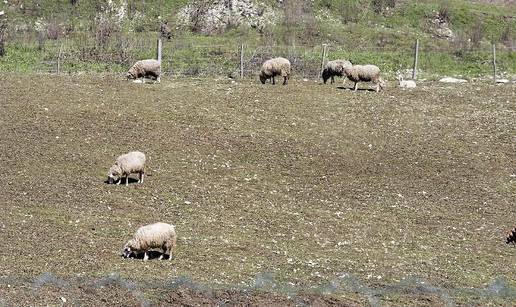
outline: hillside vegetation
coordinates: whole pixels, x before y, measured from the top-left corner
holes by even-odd
[[[63,0],[55,1],[45,0],[17,1],[0,2],[0,11],[5,11],[0,20],[4,25],[0,39],[0,54],[6,53],[0,60],[0,70],[34,70],[38,63],[44,62],[55,56],[66,39],[68,49],[76,51],[86,46],[92,49],[72,57],[79,60],[70,70],[118,71],[136,58],[153,55],[153,43],[149,39],[155,39],[161,22],[167,21],[172,33],[171,41],[177,44],[204,45],[224,45],[234,49],[241,43],[257,46],[275,46],[279,45],[311,47],[325,43],[347,52],[338,54],[345,56],[354,51],[364,51],[357,60],[366,60],[386,65],[389,70],[407,68],[391,60],[399,58],[399,54],[391,55],[375,55],[375,51],[395,50],[409,52],[417,38],[425,49],[446,53],[444,61],[454,67],[446,72],[470,75],[484,75],[485,71],[484,65],[492,43],[496,43],[500,51],[501,71],[511,74],[516,73],[516,59],[514,55],[516,20],[516,5],[501,0],[493,4],[480,1],[444,0],[409,1],[391,0],[363,0],[269,1],[255,2],[247,0],[220,1],[219,6],[226,7],[220,15],[209,15],[215,1],[191,1],[193,9],[187,19],[182,13],[190,1],[184,0],[148,0],[144,1],[128,0],[99,1]],[[479,67],[461,68],[463,62],[470,62]],[[439,62],[442,55],[437,55],[430,63]],[[114,52],[121,53],[124,48],[126,55],[113,56]],[[480,50],[485,53],[480,55],[468,53]],[[201,24],[221,22],[223,26]],[[188,50],[185,57],[193,56],[194,51]],[[455,65],[450,54],[458,58]],[[319,57],[319,51],[314,51],[314,57]]]

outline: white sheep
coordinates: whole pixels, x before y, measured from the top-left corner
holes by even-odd
[[[176,246],[177,237],[174,225],[159,222],[157,223],[151,224],[140,227],[135,233],[132,239],[129,240],[125,245],[123,249],[122,256],[125,258],[144,252],[144,256],[143,260],[147,261],[149,257],[147,252],[151,249],[158,248],[163,250],[163,252],[159,259],[160,261],[166,253],[169,255],[169,260],[172,260],[172,254]]]
[[[274,77],[278,75],[282,76],[284,79],[283,85],[287,84],[291,71],[291,66],[290,61],[286,59],[281,57],[276,58],[270,59],[266,61],[262,64],[261,71],[259,75],[260,80],[262,84],[266,84],[265,83],[267,79],[272,79],[272,84],[275,84],[275,80]]]
[[[158,83],[160,82],[161,68],[161,64],[158,60],[152,59],[142,60],[138,61],[131,67],[126,75],[127,79],[135,79],[142,78],[143,83],[145,77],[155,78]]]
[[[128,183],[128,176],[132,173],[139,173],[139,178],[138,183],[143,183],[144,178],[146,157],[142,152],[137,151],[133,151],[126,154],[120,155],[116,160],[113,166],[109,169],[108,174],[108,183],[112,184],[115,181],[117,181],[117,185],[119,185],[123,176],[125,176],[125,182],[127,187]]]
[[[322,78],[325,85],[327,81],[330,77],[331,79],[331,84],[335,83],[334,82],[334,76],[338,76],[342,77],[345,76],[344,69],[346,67],[351,67],[352,65],[351,61],[345,60],[334,60],[326,63],[322,73]]]
[[[354,91],[358,90],[357,89],[357,85],[359,81],[366,82],[372,82],[376,84],[376,92],[385,87],[385,83],[380,76],[380,70],[377,66],[373,65],[351,65],[353,66],[343,68],[348,79],[355,82],[354,87]]]
[[[413,80],[403,80],[403,77],[400,75],[398,75],[399,87],[402,88],[416,88],[416,82]]]

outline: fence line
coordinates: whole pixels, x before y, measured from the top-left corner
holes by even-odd
[[[354,275],[344,272],[324,285],[316,287],[305,287],[301,288],[292,284],[277,281],[272,273],[261,273],[257,275],[253,283],[247,286],[221,285],[214,287],[195,282],[188,278],[184,277],[159,281],[137,282],[125,279],[115,273],[100,278],[69,278],[59,277],[47,272],[33,278],[0,277],[0,285],[7,286],[29,286],[28,291],[39,291],[46,286],[54,286],[66,290],[73,287],[86,288],[92,291],[108,285],[115,286],[123,290],[127,290],[145,306],[150,303],[141,292],[146,289],[174,290],[182,287],[201,293],[209,297],[213,296],[212,290],[220,289],[235,290],[245,293],[251,290],[273,293],[286,294],[290,297],[295,297],[301,293],[312,293],[322,295],[341,295],[356,293],[365,297],[369,302],[371,306],[380,306],[381,297],[395,294],[410,297],[414,295],[434,295],[442,301],[443,305],[455,306],[454,297],[460,297],[462,301],[465,296],[478,302],[478,299],[491,299],[495,298],[510,301],[516,300],[516,289],[512,287],[505,278],[500,277],[493,280],[484,288],[469,287],[465,288],[446,288],[435,286],[423,279],[415,277],[407,277],[396,283],[383,285],[376,284],[372,287]]]
[[[399,72],[406,74],[406,77],[429,77],[454,74],[460,74],[466,77],[491,76],[505,76],[516,73],[515,51],[499,49],[494,56],[495,49],[487,48],[446,48],[423,45],[416,41],[415,49],[403,49],[383,48],[378,46],[353,48],[334,44],[327,44],[312,46],[260,45],[252,44],[216,44],[212,45],[172,40],[163,42],[162,50],[163,74],[170,76],[206,76],[255,77],[263,61],[274,56],[282,56],[288,58],[292,64],[293,77],[309,78],[316,79],[320,77],[321,68],[326,61],[336,59],[348,59],[355,63],[369,63],[377,65],[386,73],[391,76]],[[79,36],[74,39],[66,39],[59,41],[48,41],[41,47],[35,39],[31,40],[25,37],[12,46],[20,53],[32,53],[40,61],[35,63],[36,71],[54,73],[86,71],[124,73],[136,60],[156,57],[156,39],[152,37],[122,37],[102,45],[89,36]],[[17,63],[3,64],[0,57],[0,70],[18,71]]]

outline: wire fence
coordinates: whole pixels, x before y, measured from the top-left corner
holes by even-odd
[[[144,293],[149,291],[158,290],[169,292],[181,289],[189,289],[204,297],[213,299],[217,301],[215,290],[225,289],[248,298],[250,290],[265,293],[286,295],[294,300],[298,296],[308,293],[321,296],[334,295],[344,297],[357,294],[367,301],[371,306],[380,306],[383,299],[391,298],[395,295],[413,299],[418,297],[433,296],[440,302],[433,302],[445,306],[455,306],[456,302],[468,302],[476,304],[486,301],[496,300],[500,303],[504,302],[508,303],[516,301],[516,289],[509,284],[506,279],[502,277],[494,279],[484,287],[448,288],[436,286],[426,280],[415,277],[408,277],[396,283],[383,285],[377,284],[371,285],[349,273],[343,273],[327,283],[316,287],[300,287],[293,284],[277,281],[272,273],[262,273],[257,275],[253,283],[245,286],[239,285],[209,285],[196,282],[186,277],[138,282],[124,278],[115,273],[103,277],[93,278],[70,278],[60,277],[47,272],[33,278],[0,277],[0,285],[4,290],[22,288],[30,295],[45,294],[44,287],[55,287],[62,290],[62,294],[66,294],[68,303],[74,305],[81,301],[78,297],[82,291],[92,294],[99,292],[106,286],[110,286],[122,292],[127,293],[139,302],[140,306],[149,306],[155,302],[150,301]],[[0,305],[7,304],[9,290],[0,299]],[[24,294],[14,290],[16,297]],[[14,301],[20,301],[17,297]],[[125,296],[126,301],[130,298]],[[219,303],[223,303],[222,299]]]
[[[391,77],[400,73],[409,77],[414,66],[414,49],[397,49],[392,47],[364,47],[331,45],[301,46],[255,45],[249,44],[198,44],[191,41],[172,40],[162,42],[162,73],[167,76],[222,76],[251,78],[257,75],[263,62],[272,57],[281,56],[290,60],[292,65],[292,78],[319,78],[322,66],[326,61],[334,59],[349,59],[355,64],[374,64],[380,67],[385,74]],[[0,70],[9,71],[33,71],[49,73],[103,72],[123,73],[137,60],[156,57],[156,38],[151,36],[143,37],[120,36],[107,42],[101,43],[90,37],[78,35],[72,39],[66,39],[55,41],[38,42],[37,38],[22,38],[10,44],[7,55],[0,59]],[[418,50],[418,59],[417,76],[421,78],[433,78],[452,75],[470,78],[493,76],[493,52],[491,46],[475,47],[456,47],[451,44],[446,48],[420,44]],[[516,73],[516,51],[499,46],[496,55],[497,77],[512,78]]]

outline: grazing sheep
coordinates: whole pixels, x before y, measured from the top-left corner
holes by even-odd
[[[334,76],[338,76],[342,77],[345,76],[344,69],[346,67],[351,67],[352,65],[351,61],[345,60],[335,60],[327,62],[327,63],[324,68],[322,74],[324,85],[330,77],[331,79],[331,84],[335,83],[334,82]]]
[[[416,82],[413,80],[403,80],[403,77],[400,75],[398,75],[399,87],[404,88],[416,88]]]
[[[380,70],[377,66],[373,65],[351,65],[353,66],[343,68],[348,79],[355,82],[354,87],[354,91],[358,90],[357,89],[357,85],[359,81],[366,82],[370,81],[376,84],[376,92],[385,87],[385,83],[380,76]]]
[[[270,59],[263,63],[259,77],[262,84],[266,84],[265,83],[267,79],[272,79],[272,84],[275,84],[274,76],[281,75],[284,79],[283,85],[287,84],[290,74],[291,70],[291,66],[290,61],[286,59],[281,57],[276,58]]]
[[[144,256],[143,260],[147,261],[149,257],[147,252],[151,249],[156,248],[161,248],[164,253],[160,256],[159,260],[163,259],[164,254],[168,254],[171,261],[172,257],[172,253],[176,246],[177,236],[175,230],[175,226],[165,223],[160,222],[140,227],[135,233],[132,239],[125,244],[122,254],[123,258],[127,258],[134,254],[136,255],[144,251]]]
[[[108,176],[108,183],[111,184],[117,181],[117,185],[119,185],[123,176],[125,176],[126,181],[125,182],[127,187],[128,183],[128,176],[132,173],[139,173],[139,178],[138,183],[143,183],[144,178],[146,157],[142,152],[137,151],[133,151],[126,154],[120,155],[116,160],[114,165],[109,169]]]
[[[138,61],[131,67],[126,75],[127,79],[133,79],[142,78],[149,77],[154,78],[159,84],[160,80],[161,68],[161,63],[157,60],[151,59],[144,60]]]

